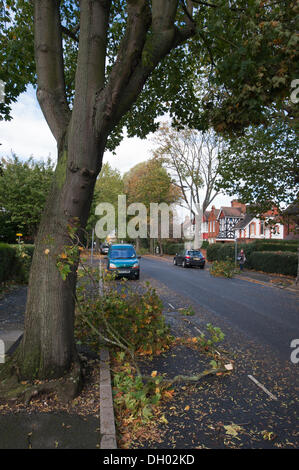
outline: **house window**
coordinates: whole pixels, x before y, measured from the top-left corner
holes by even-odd
[[[254,222],[250,224],[250,236],[254,236],[256,231],[255,228],[255,224]]]
[[[260,221],[260,235],[264,235],[264,227],[265,229],[264,225],[264,221]]]

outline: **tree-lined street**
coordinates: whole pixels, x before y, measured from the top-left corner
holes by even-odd
[[[7,132],[19,101],[30,93],[34,118],[39,113],[55,146],[55,156],[29,156],[30,138],[24,135],[15,157],[0,153],[0,421],[11,431],[3,447],[81,447],[80,432],[85,433],[82,446],[86,447],[89,433],[99,433],[92,446],[103,448],[159,447],[172,448],[298,447],[297,398],[299,346],[298,298],[299,213],[298,202],[298,38],[297,29],[298,3],[291,1],[224,0],[0,0],[0,123],[7,131],[1,149],[12,149],[18,132]],[[51,421],[54,427],[50,441],[36,431],[40,425],[27,419],[34,411],[45,434],[49,423],[43,413],[62,413],[68,418],[77,411],[78,434],[61,437],[60,419]],[[153,143],[147,155],[130,146],[121,165],[107,162],[107,153],[117,154],[122,141],[149,138]],[[206,269],[185,269],[174,265],[168,256],[180,252],[185,263],[205,263],[200,247],[206,252]],[[280,289],[257,278],[273,273],[293,279]],[[21,441],[14,441],[14,427],[18,426],[21,410],[26,424],[26,436],[18,434]],[[226,195],[234,196],[230,207],[213,205]],[[119,283],[114,275],[130,275],[137,282]],[[80,429],[81,416],[91,417],[91,428]],[[102,263],[102,243],[110,244],[106,262]],[[247,268],[255,275],[246,279]],[[93,418],[100,420],[98,429]]]

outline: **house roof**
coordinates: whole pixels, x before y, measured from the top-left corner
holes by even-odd
[[[210,215],[210,211],[205,211],[203,215],[203,220],[206,221],[208,220]]]
[[[253,220],[254,216],[255,215],[247,214],[246,214],[244,218],[237,223],[234,228],[234,230],[239,229],[243,229]]]
[[[239,207],[221,207],[221,209],[219,211],[218,218],[223,211],[224,216],[227,217],[241,217],[244,215],[241,208]]]
[[[291,203],[283,213],[286,215],[298,215],[299,213],[299,201],[293,201],[295,202]]]
[[[209,214],[209,219],[212,213],[214,213],[216,217],[217,218],[219,214],[220,210],[221,209],[217,209],[215,208],[211,210]]]

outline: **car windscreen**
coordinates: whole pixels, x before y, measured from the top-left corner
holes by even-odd
[[[188,255],[194,257],[202,257],[202,253],[199,251],[188,251]]]
[[[133,247],[118,247],[120,248],[115,248],[111,249],[110,254],[110,258],[113,259],[123,259],[134,258],[137,256]]]

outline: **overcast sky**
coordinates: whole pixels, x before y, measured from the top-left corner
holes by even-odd
[[[35,95],[35,91],[30,86],[28,91],[20,96],[18,100],[12,107],[12,120],[8,122],[0,121],[0,157],[8,157],[13,152],[21,158],[25,159],[31,156],[38,160],[46,160],[49,156],[56,163],[56,143],[49,129],[41,111]],[[104,162],[108,161],[112,167],[119,169],[122,174],[135,165],[151,157],[151,151],[153,144],[150,136],[144,140],[137,138],[125,138],[116,150],[116,156],[107,151],[104,156]],[[231,197],[220,195],[212,202],[216,207],[225,206],[230,206]]]

